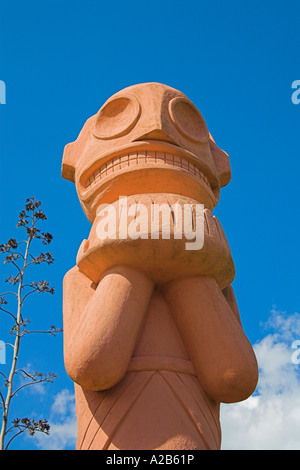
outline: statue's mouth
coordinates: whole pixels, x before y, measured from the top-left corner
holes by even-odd
[[[133,169],[133,167],[141,165],[146,166],[148,165],[152,168],[156,166],[169,166],[186,170],[188,172],[206,184],[211,189],[212,189],[206,176],[196,165],[181,157],[166,152],[150,151],[138,151],[115,157],[105,163],[93,172],[85,182],[85,189],[90,189],[107,176],[121,171],[129,167]]]
[[[160,141],[139,141],[120,149],[112,154],[110,153],[94,159],[93,163],[83,168],[80,172],[78,180],[82,199],[89,200],[99,189],[103,185],[122,174],[138,171],[148,172],[169,170],[168,181],[172,179],[171,171],[175,171],[179,177],[179,171],[184,177],[188,176],[201,185],[213,200],[217,201],[219,196],[219,181],[209,166],[200,158],[182,148],[172,144]]]

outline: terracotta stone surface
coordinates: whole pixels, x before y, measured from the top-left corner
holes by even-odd
[[[255,391],[258,377],[256,358],[242,327],[232,287],[235,271],[229,246],[220,223],[212,213],[219,200],[220,188],[228,184],[231,176],[228,155],[217,147],[199,111],[182,92],[158,83],[146,83],[129,87],[115,94],[85,124],[77,140],[65,147],[62,166],[62,177],[74,182],[82,208],[92,225],[90,235],[80,246],[75,266],[64,277],[64,354],[66,371],[75,383],[78,430],[77,449],[149,449],[174,450],[219,449],[221,444],[219,405],[244,400]],[[127,197],[127,203],[142,204],[150,215],[152,204],[204,205],[204,246],[198,250],[186,250],[184,238],[175,239],[175,227],[171,225],[169,239],[152,239],[147,225],[141,238],[121,237],[121,224],[116,227],[118,238],[102,240],[98,237],[99,206],[110,203],[119,214],[120,196]]]

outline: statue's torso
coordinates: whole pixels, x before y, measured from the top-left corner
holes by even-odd
[[[79,435],[77,445],[78,449],[190,449],[218,449],[220,445],[219,406],[207,396],[202,389],[179,333],[162,294],[157,289],[153,295],[137,345],[125,376],[118,384],[109,390],[100,392],[86,391],[76,384],[76,397]]]

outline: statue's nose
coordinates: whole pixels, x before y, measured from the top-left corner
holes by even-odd
[[[134,139],[135,141],[148,140],[158,140],[168,142],[173,144],[178,145],[177,131],[172,122],[170,118],[169,113],[167,107],[159,107],[159,109],[149,109],[147,115],[147,120],[141,129],[138,136]]]
[[[157,127],[154,128],[136,138],[135,141],[148,140],[156,140],[163,141],[171,143],[175,145],[179,145],[178,144],[174,138],[170,134],[161,128]]]

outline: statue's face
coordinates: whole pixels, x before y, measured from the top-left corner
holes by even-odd
[[[218,203],[220,187],[228,183],[230,176],[230,169],[227,155],[217,147],[208,131],[205,121],[199,111],[184,94],[170,87],[157,83],[146,83],[129,87],[113,95],[100,109],[98,113],[87,121],[77,141],[66,146],[63,163],[63,177],[75,181],[80,201],[89,219],[94,220],[97,205],[104,202],[112,202],[120,196],[149,193],[170,193],[190,196],[211,209]]]

